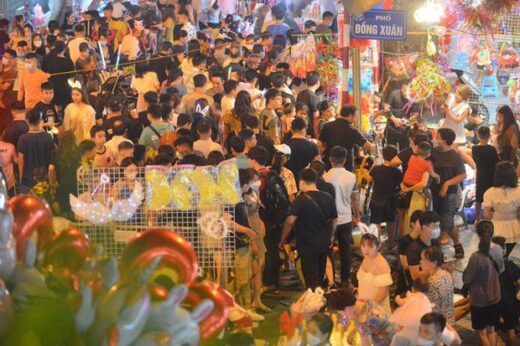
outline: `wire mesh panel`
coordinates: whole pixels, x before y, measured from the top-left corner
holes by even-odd
[[[94,169],[86,171],[78,170],[78,198],[71,203],[77,218],[82,219],[76,226],[88,234],[92,242],[103,247],[104,253],[114,256],[119,256],[129,240],[140,231],[158,229],[170,229],[175,231],[190,243],[196,252],[200,267],[220,278],[226,270],[233,267],[235,244],[234,220],[235,214],[235,205],[241,201],[238,171],[234,161],[227,161],[217,167],[205,167],[181,166],[177,167],[149,166],[142,168],[131,166],[123,168]]]

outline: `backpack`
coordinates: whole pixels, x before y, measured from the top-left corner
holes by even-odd
[[[170,126],[167,126],[165,133],[161,135],[153,126],[149,126],[150,129],[157,135],[159,139],[159,143],[156,149],[152,146],[148,146],[146,153],[146,157],[149,161],[153,161],[157,155],[158,153],[158,148],[161,146],[171,146],[173,149],[175,140],[176,138],[175,133],[176,132],[171,130]]]
[[[274,171],[270,170],[264,177],[265,185],[265,204],[263,207],[263,219],[268,223],[275,226],[279,226],[283,225],[289,213],[290,201],[283,179]]]

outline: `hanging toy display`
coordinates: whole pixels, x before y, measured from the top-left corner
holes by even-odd
[[[514,69],[520,66],[519,65],[520,60],[517,52],[514,48],[510,47],[508,47],[504,42],[500,51],[498,59],[499,67],[501,69]]]
[[[423,57],[416,60],[416,76],[412,80],[410,86],[411,102],[418,102],[431,99],[431,101],[440,104],[444,103],[447,99],[451,90],[451,86],[449,82],[445,77],[441,68],[430,59],[425,57]]]
[[[459,29],[466,31],[472,34],[492,34],[498,29],[503,17],[507,15],[511,11],[512,7],[516,0],[453,0],[452,7],[456,15],[459,19]]]

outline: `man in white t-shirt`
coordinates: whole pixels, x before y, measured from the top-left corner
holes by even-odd
[[[112,4],[112,17],[118,19],[123,19],[123,16],[126,10],[126,9],[121,0],[114,0]]]
[[[425,345],[429,345],[433,346],[442,345],[457,346],[461,344],[461,340],[458,334],[451,326],[446,323],[446,318],[440,313],[431,312],[424,315],[420,320],[420,325],[418,330],[413,330],[405,329],[395,334],[392,340],[391,346],[404,346]]]
[[[87,40],[85,38],[85,28],[83,24],[79,24],[74,27],[75,37],[75,38],[69,41],[68,45],[68,49],[70,58],[75,65],[77,59],[80,57],[80,48],[79,50],[80,45],[84,42],[88,44]]]
[[[195,141],[193,145],[193,150],[202,153],[207,160],[209,154],[213,151],[217,151],[223,153],[221,145],[212,141],[211,136],[212,132],[211,125],[208,121],[201,120],[197,127],[197,131],[199,135],[199,140]]]
[[[348,286],[351,266],[351,259],[352,255],[351,251],[352,229],[352,221],[359,222],[359,216],[358,193],[356,185],[356,176],[352,173],[344,168],[346,160],[347,152],[343,147],[337,146],[332,148],[329,157],[332,167],[324,176],[325,181],[333,185],[335,190],[336,206],[338,214],[336,237],[340,248],[341,266],[341,282],[344,287]]]

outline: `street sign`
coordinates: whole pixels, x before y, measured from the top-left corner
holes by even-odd
[[[388,11],[372,10],[361,14],[354,14],[351,18],[351,37],[358,39],[388,40],[395,41],[405,41],[407,38],[407,24],[406,13],[402,11]]]

